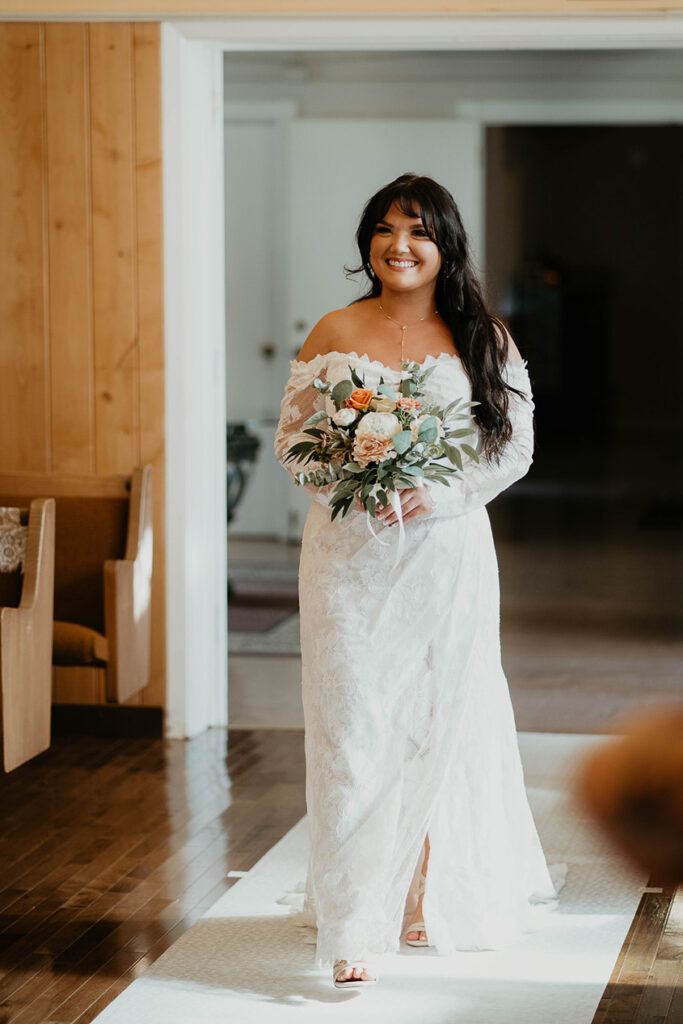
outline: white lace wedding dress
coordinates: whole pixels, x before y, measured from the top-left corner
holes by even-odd
[[[509,396],[513,435],[498,466],[472,463],[448,486],[430,484],[435,510],[405,524],[405,546],[399,565],[393,567],[398,527],[373,522],[377,534],[392,543],[384,547],[370,534],[364,512],[353,512],[343,521],[330,522],[329,489],[310,488],[313,498],[304,528],[299,575],[303,691],[310,847],[304,919],[318,927],[316,964],[325,966],[340,958],[358,959],[396,950],[414,906],[425,835],[429,834],[430,856],[423,911],[428,940],[440,953],[502,947],[528,925],[531,903],[557,898],[527,800],[507,682],[501,666],[498,569],[486,503],[527,472],[533,455],[532,392],[525,364],[517,361],[506,364],[507,380],[528,397]],[[335,382],[348,376],[351,364],[369,385],[399,381],[401,373],[365,356],[332,352],[307,361],[292,361],[275,440],[278,460],[300,437],[303,421],[326,402],[310,385],[315,376]],[[458,357],[446,354],[424,360],[437,366],[426,383],[425,394],[440,405],[471,394],[471,383]],[[304,469],[302,464],[287,462],[291,474]]]

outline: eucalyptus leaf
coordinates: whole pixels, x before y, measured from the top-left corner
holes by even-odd
[[[324,419],[328,419],[329,417],[328,413],[323,410],[319,410],[305,420],[302,426],[305,427],[312,425]]]
[[[411,431],[402,430],[393,435],[392,441],[395,449],[398,454],[402,454],[408,450],[412,442],[412,435]]]
[[[332,390],[332,397],[337,409],[339,410],[355,389],[351,380],[343,380],[338,382]]]
[[[462,461],[460,453],[456,447],[449,445],[448,446],[444,445],[449,461],[458,467],[458,469],[462,470]]]
[[[473,447],[466,443],[462,443],[461,447],[464,452],[472,459],[479,464],[479,456],[477,452]]]
[[[418,436],[421,437],[422,433],[428,428],[438,428],[438,421],[436,416],[430,415],[420,424],[418,432]]]
[[[418,433],[418,438],[421,443],[431,444],[437,440],[438,434],[438,430],[437,426],[430,426],[426,423],[420,426]]]

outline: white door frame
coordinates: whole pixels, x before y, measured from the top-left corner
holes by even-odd
[[[548,17],[506,16],[387,16],[301,17],[227,16],[219,20],[172,20],[161,23],[163,132],[167,511],[167,661],[166,734],[170,737],[190,737],[212,726],[227,726],[227,568],[225,474],[225,389],[224,354],[225,300],[223,187],[223,53],[283,50],[510,50],[683,48],[683,14],[679,12],[632,16]],[[658,101],[577,103],[561,101],[489,101],[458,104],[455,116],[487,123],[683,122],[683,103]]]

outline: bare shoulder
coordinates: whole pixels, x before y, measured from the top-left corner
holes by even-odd
[[[314,326],[303,345],[298,356],[299,360],[308,361],[319,355],[325,354],[332,351],[345,351],[345,339],[356,322],[358,314],[354,307],[350,306],[330,311],[321,318]]]
[[[507,340],[508,350],[508,361],[515,362],[523,362],[523,359],[508,329],[503,326],[504,335],[502,332],[501,328],[496,322],[494,325],[498,337],[502,339],[504,336]]]

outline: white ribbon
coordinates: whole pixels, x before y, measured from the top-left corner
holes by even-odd
[[[405,531],[403,523],[402,507],[399,493],[396,489],[395,491],[388,491],[389,502],[397,517],[399,530],[395,559],[392,568],[395,568],[399,564],[404,550],[405,542]],[[375,531],[372,524],[373,515],[366,509],[366,520],[369,531],[379,544],[387,546],[389,542],[382,539]],[[372,494],[376,497],[374,488]]]

